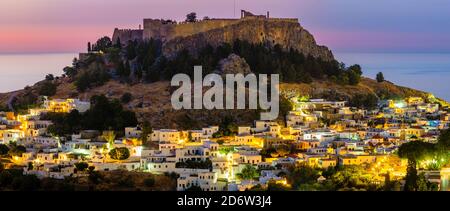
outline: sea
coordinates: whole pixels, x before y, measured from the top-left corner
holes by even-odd
[[[34,53],[32,54],[0,54],[0,93],[10,92],[15,90],[22,89],[27,86],[31,86],[37,82],[43,80],[47,74],[52,74],[55,76],[61,76],[63,73],[63,68],[72,64],[72,59],[79,56],[75,53]]]
[[[450,53],[354,53],[336,52],[335,56],[337,60],[343,62],[348,66],[352,64],[358,64],[362,66],[364,76],[375,79],[377,73],[382,72],[386,81],[390,81],[398,85],[429,92],[440,98],[450,102]]]
[[[433,93],[437,97],[450,101],[450,53],[446,54],[442,53],[361,53],[335,52],[336,59],[348,65],[357,64],[362,66],[364,76],[372,78],[379,72],[383,72],[385,79],[399,85],[413,88]],[[52,74],[59,77],[63,72],[63,68],[71,64],[74,57],[77,57],[77,53],[43,53],[41,54],[0,54],[0,93],[9,92],[14,90],[21,89],[28,85],[32,85],[36,82],[44,79],[47,74]]]

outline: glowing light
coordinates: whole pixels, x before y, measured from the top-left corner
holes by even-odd
[[[406,107],[405,103],[403,102],[398,102],[394,103],[394,106],[397,108],[402,108]]]

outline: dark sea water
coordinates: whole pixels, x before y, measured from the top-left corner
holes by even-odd
[[[346,53],[338,52],[334,54],[338,60],[343,62],[348,65],[353,64],[359,64],[362,66],[364,75],[371,78],[375,78],[376,74],[381,71],[384,75],[385,79],[390,81],[396,84],[421,90],[433,93],[437,97],[450,101],[450,54],[438,54],[428,53],[424,54],[416,53]]]
[[[400,85],[430,92],[450,102],[450,54],[407,54],[403,53],[399,54],[369,53],[350,53],[338,52],[334,54],[338,60],[348,64],[360,64],[363,69],[364,75],[371,78],[375,78],[376,73],[380,71],[384,73],[385,79]],[[28,85],[32,85],[38,81],[44,79],[45,75],[50,73],[56,76],[61,75],[64,67],[71,64],[73,58],[78,55],[74,53],[64,53],[60,54],[0,54],[0,93],[7,92],[23,88]]]
[[[47,74],[52,74],[55,76],[59,76],[63,74],[63,68],[71,64],[74,57],[78,55],[74,53],[59,53],[57,54],[0,54],[0,93],[21,89],[28,85],[32,85],[37,82],[43,80]]]

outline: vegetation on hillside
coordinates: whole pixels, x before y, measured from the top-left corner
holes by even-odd
[[[134,112],[124,110],[121,104],[118,100],[108,100],[104,95],[92,97],[91,101],[92,105],[90,109],[86,112],[81,114],[76,110],[74,110],[69,113],[49,113],[42,116],[42,119],[50,120],[55,124],[49,126],[48,130],[51,134],[59,136],[64,136],[68,134],[72,134],[80,131],[81,130],[97,130],[101,131],[108,130],[113,130],[123,134],[123,128],[131,126],[136,126],[138,123]]]
[[[420,141],[414,141],[407,143],[401,145],[398,151],[399,156],[408,160],[407,174],[405,178],[405,185],[404,189],[407,191],[424,191],[432,189],[431,184],[423,184],[423,175],[419,175],[417,169],[419,167],[430,169],[439,169],[443,166],[450,164],[450,130],[444,130],[441,134],[436,144]]]
[[[342,63],[335,61],[326,61],[310,56],[306,56],[294,49],[285,49],[279,45],[270,47],[263,43],[253,44],[246,41],[237,40],[230,44],[224,44],[215,48],[209,45],[199,50],[197,55],[191,55],[187,49],[181,51],[173,58],[166,58],[161,52],[161,41],[152,39],[144,42],[130,41],[123,48],[120,39],[115,44],[107,37],[102,37],[91,48],[95,51],[101,51],[102,53],[93,52],[88,58],[82,61],[74,60],[72,67],[64,67],[64,73],[74,81],[78,91],[83,92],[90,88],[102,85],[112,77],[125,82],[152,82],[164,80],[171,80],[172,76],[181,72],[193,76],[193,65],[203,65],[203,74],[208,74],[216,70],[219,62],[231,54],[235,54],[245,59],[254,73],[259,74],[280,74],[281,82],[294,83],[310,83],[314,79],[328,80],[343,85],[357,85],[361,79],[362,71],[360,65],[354,65],[347,67]]]

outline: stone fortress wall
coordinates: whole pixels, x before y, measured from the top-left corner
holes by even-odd
[[[145,19],[144,22],[144,30],[143,39],[159,39],[164,41],[168,41],[173,39],[177,37],[185,37],[200,33],[209,31],[215,29],[228,26],[236,23],[240,21],[239,19],[215,19],[199,21],[194,23],[164,23],[159,20]]]
[[[112,39],[112,40],[115,45],[120,38],[121,45],[122,44],[127,44],[129,40],[130,41],[138,40],[139,41],[143,39],[143,34],[144,30],[140,29],[121,29],[115,28]]]
[[[241,19],[214,19],[204,20],[192,23],[188,23],[184,22],[180,23],[166,23],[160,20],[150,19],[144,19],[144,30],[143,39],[159,39],[164,41],[168,41],[178,37],[186,37],[197,34],[202,33],[240,23],[241,21],[254,20],[264,20],[272,22],[289,22],[298,23],[298,19],[294,18],[270,18],[268,12],[267,16],[255,15],[247,11],[241,10]]]
[[[293,48],[306,55],[311,55],[315,57],[319,57],[327,61],[334,59],[332,52],[324,46],[317,45],[313,36],[301,26],[297,18],[271,18],[268,11],[266,15],[255,15],[242,9],[240,19],[212,19],[193,22],[183,22],[179,23],[157,19],[144,19],[144,26],[143,30],[124,30],[116,29],[113,36],[113,42],[116,43],[119,37],[123,46],[130,40],[145,40],[152,39],[161,40],[163,45],[163,54],[168,57],[175,55],[181,50],[188,49],[191,53],[195,54],[197,50],[203,48],[208,44],[215,47],[223,43],[232,43],[235,39],[245,40],[252,43],[270,43],[272,46],[278,44],[287,49]]]
[[[235,24],[248,20],[265,20],[271,22],[287,22],[298,23],[298,19],[294,18],[270,18],[268,12],[267,16],[255,15],[242,9],[240,19],[215,19],[203,20],[192,23],[183,22],[179,23],[169,22],[158,19],[144,19],[144,29],[115,29],[112,37],[113,43],[116,43],[119,38],[122,44],[125,44],[131,40],[135,40],[158,39],[164,41],[168,41],[178,37],[185,37],[221,28]]]

